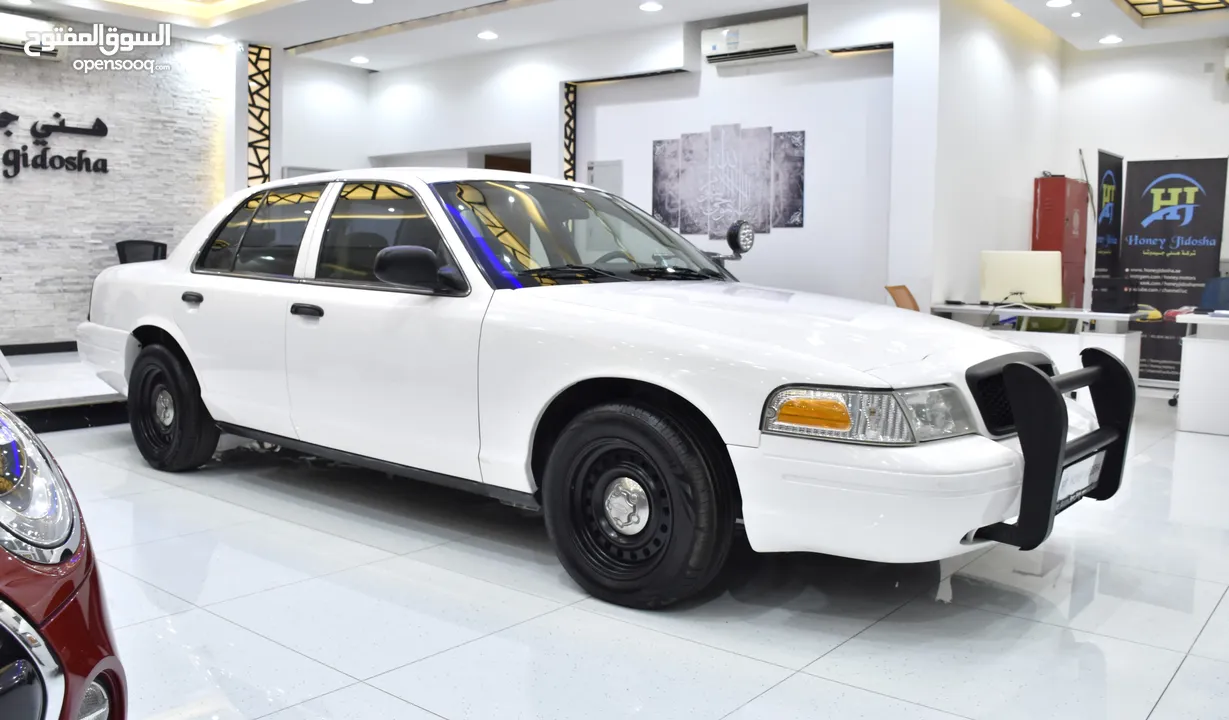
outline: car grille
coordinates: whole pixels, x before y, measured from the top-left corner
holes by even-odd
[[[1048,375],[1054,376],[1053,365],[1046,356],[1034,353],[1021,353],[996,358],[973,367],[967,371],[966,377],[969,387],[988,432],[996,436],[1009,435],[1015,432],[1015,422],[1003,374],[1003,368],[1013,362],[1025,362],[1034,365]]]
[[[45,641],[38,633],[4,598],[0,596],[0,720],[58,720],[62,708],[64,691],[64,675]]]

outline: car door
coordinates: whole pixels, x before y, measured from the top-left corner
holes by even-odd
[[[285,374],[285,335],[288,312],[297,287],[296,270],[300,248],[326,183],[282,188],[253,194],[219,227],[201,251],[178,300],[174,317],[187,345],[186,349],[201,387],[202,398],[216,420],[277,435],[294,437]]]
[[[492,291],[481,279],[467,281],[463,293],[394,286],[378,281],[373,272],[375,256],[381,249],[395,245],[418,245],[435,251],[441,265],[465,276],[417,190],[396,183],[352,182],[341,185],[317,241],[306,279],[293,300],[286,333],[287,369],[292,419],[299,438],[304,442],[451,477],[480,481],[477,379],[479,340],[482,322]]]

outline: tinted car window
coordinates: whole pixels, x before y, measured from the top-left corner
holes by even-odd
[[[234,268],[235,272],[289,277],[293,275],[298,253],[308,222],[325,186],[315,185],[268,191],[263,203],[255,214],[240,244]]]
[[[436,253],[441,268],[449,264],[447,251],[440,233],[414,192],[402,186],[376,183],[350,183],[342,188],[326,226],[315,276],[321,279],[367,283],[379,283],[374,274],[375,256],[387,246],[414,245],[427,248]]]
[[[196,269],[231,272],[238,248],[251,220],[263,199],[265,193],[261,192],[250,197],[236,209],[223,225],[218,229],[206,248],[197,259]]]

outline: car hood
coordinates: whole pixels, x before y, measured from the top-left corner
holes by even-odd
[[[736,283],[675,281],[600,283],[540,287],[529,290],[555,302],[571,304],[746,340],[821,359],[867,373],[880,368],[918,362],[940,355],[965,366],[987,358],[1021,351],[1021,346],[998,338],[987,330],[917,312],[843,298]]]

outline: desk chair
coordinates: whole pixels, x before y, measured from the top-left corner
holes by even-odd
[[[898,308],[916,311],[921,311],[914,297],[909,289],[903,285],[897,286],[886,286],[885,289],[892,298]]]
[[[1217,277],[1206,281],[1199,305],[1201,310],[1220,310],[1229,311],[1229,277]],[[1175,392],[1172,398],[1168,401],[1170,406],[1177,406],[1179,399],[1179,393]]]
[[[116,249],[121,264],[159,260],[165,259],[167,255],[167,247],[165,243],[143,240],[126,240],[117,242]]]

